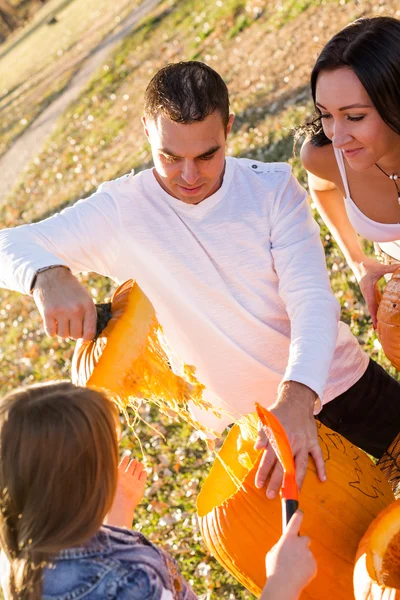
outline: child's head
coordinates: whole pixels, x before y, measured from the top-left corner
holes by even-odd
[[[99,528],[112,503],[116,489],[118,462],[118,445],[117,434],[118,412],[115,405],[103,393],[87,388],[76,387],[67,381],[33,386],[15,391],[0,400],[0,542],[11,563],[10,591],[18,598],[35,598],[40,596],[17,590],[28,583],[35,588],[40,587],[41,568],[36,568],[52,554],[62,549],[78,545],[89,539]]]

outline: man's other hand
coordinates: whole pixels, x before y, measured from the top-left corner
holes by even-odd
[[[50,337],[58,336],[62,338],[72,338],[77,339],[81,338],[87,341],[94,339],[96,328],[96,308],[90,295],[84,287],[69,270],[62,267],[56,267],[42,272],[37,275],[33,292],[33,297],[43,320],[45,332]]]
[[[308,455],[311,454],[316,466],[317,473],[321,481],[326,481],[326,474],[323,456],[318,442],[317,431],[313,410],[316,395],[311,389],[297,382],[290,381],[284,383],[278,400],[269,410],[277,417],[284,428],[288,437],[291,447],[295,462],[297,483],[300,488],[304,480],[308,464]],[[255,446],[256,450],[265,448],[255,479],[256,488],[261,488],[265,485],[270,473],[272,473],[266,491],[267,497],[271,499],[276,496],[282,484],[283,468],[279,462],[264,430],[261,427]]]

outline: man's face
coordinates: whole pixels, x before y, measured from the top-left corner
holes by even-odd
[[[187,124],[177,123],[162,114],[158,115],[156,120],[142,119],[146,136],[150,142],[157,179],[162,188],[174,197],[188,204],[197,204],[214,193],[221,185],[224,172],[225,162],[226,137],[230,130],[235,116],[230,116],[228,125],[225,130],[220,112],[215,111],[202,121]]]

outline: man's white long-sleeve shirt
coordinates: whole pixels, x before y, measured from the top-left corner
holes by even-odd
[[[346,325],[339,322],[339,306],[331,291],[318,227],[311,216],[305,192],[291,174],[291,168],[285,163],[263,163],[246,159],[227,158],[223,182],[219,190],[197,205],[189,205],[171,196],[160,187],[151,169],[103,184],[95,194],[45,221],[0,232],[0,286],[28,293],[36,269],[54,264],[67,264],[74,272],[93,271],[122,282],[133,277],[152,303],[169,343],[184,362],[195,366],[197,378],[207,387],[207,398],[238,415],[253,411],[255,400],[268,407],[276,400],[278,387],[282,381],[293,380],[309,386],[326,403],[352,386],[367,369],[368,358]],[[207,425],[222,430],[230,418],[216,422],[210,414],[196,415]]]

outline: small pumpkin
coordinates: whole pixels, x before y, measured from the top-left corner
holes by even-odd
[[[356,600],[400,600],[400,498],[383,510],[371,524],[362,538],[357,551],[353,582],[354,586],[354,592]]]
[[[377,330],[380,341],[385,354],[396,369],[400,371],[400,269],[397,269],[387,284],[380,300],[377,315]]]
[[[89,342],[81,340],[77,342],[73,356],[71,378],[76,385],[104,388],[116,395],[123,408],[129,406],[136,409],[143,398],[153,402],[163,411],[183,418],[198,429],[207,430],[193,419],[187,407],[188,400],[217,414],[219,413],[201,397],[204,386],[197,381],[194,374],[194,368],[188,365],[181,364],[182,377],[171,370],[168,355],[168,347],[153,307],[148,298],[133,280],[128,280],[116,290],[109,305],[98,305],[98,331],[95,339]]]
[[[389,484],[379,469],[364,452],[354,446],[338,434],[317,422],[319,442],[323,452],[327,473],[327,481],[322,484],[317,477],[314,464],[310,458],[307,475],[299,496],[299,506],[305,512],[302,532],[310,537],[312,550],[318,565],[317,577],[303,592],[300,600],[353,600],[353,589],[352,582],[354,559],[359,541],[368,526],[382,509],[392,502],[394,497]],[[221,565],[252,593],[259,596],[265,583],[265,554],[278,540],[281,534],[281,505],[279,497],[273,500],[266,499],[265,489],[256,489],[254,482],[261,454],[253,448],[257,430],[246,421],[231,429],[202,488],[197,500],[197,510],[200,528],[205,544]]]

